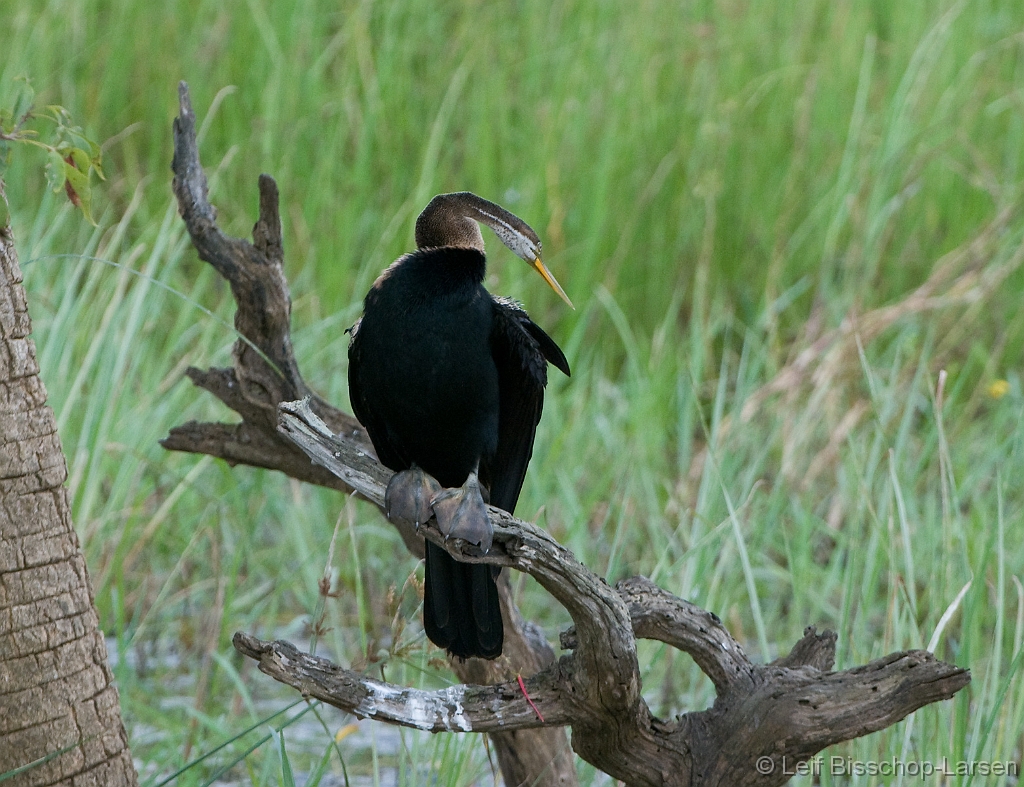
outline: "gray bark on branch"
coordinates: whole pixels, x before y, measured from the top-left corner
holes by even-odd
[[[827,746],[885,728],[926,704],[950,697],[969,681],[969,673],[920,650],[896,653],[851,670],[832,672],[836,635],[808,629],[789,655],[770,665],[754,665],[715,615],[672,595],[641,576],[622,581],[612,588],[545,532],[492,506],[489,511],[494,533],[491,553],[481,558],[462,552],[459,541],[446,541],[432,519],[420,532],[461,560],[507,566],[530,574],[570,611],[575,626],[561,640],[573,653],[530,679],[526,690],[538,707],[533,714],[514,682],[495,687],[456,686],[437,692],[415,692],[380,683],[296,652],[289,643],[267,643],[241,635],[234,640],[239,651],[257,660],[262,671],[302,691],[356,714],[435,731],[450,729],[456,716],[464,731],[514,730],[568,724],[573,729],[572,747],[593,764],[629,784],[780,784],[788,778],[784,766],[803,762]],[[640,695],[640,676],[635,643],[638,638],[655,639],[687,652],[715,684],[718,700],[710,710],[687,714],[671,723],[654,718]],[[379,506],[391,474],[346,439],[333,435],[304,402],[282,403],[280,430],[313,460]],[[375,703],[380,696],[390,699],[386,706]]]
[[[211,264],[229,282],[237,305],[235,325],[241,337],[235,342],[233,369],[187,370],[195,385],[207,390],[242,417],[241,424],[191,423],[175,428],[161,443],[166,449],[213,455],[230,463],[278,470],[293,478],[346,492],[352,487],[312,463],[292,443],[277,432],[277,404],[310,395],[310,406],[335,434],[347,437],[366,457],[376,456],[364,430],[352,416],[340,411],[311,392],[301,376],[293,354],[290,336],[290,296],[284,273],[277,185],[268,175],[259,176],[259,217],[253,231],[253,242],[227,236],[216,226],[216,211],[208,200],[208,189],[196,142],[196,121],[186,83],[179,84],[179,115],[174,121],[173,188],[183,220],[200,257]],[[578,783],[573,756],[564,729],[548,728],[490,736],[506,784],[570,787]],[[505,630],[504,656],[497,661],[456,660],[450,665],[460,680],[477,684],[494,684],[537,672],[554,661],[554,653],[535,627],[523,620],[513,601],[506,576],[498,582]],[[422,535],[402,532],[407,548],[419,558],[423,553]]]
[[[425,537],[461,560],[507,566],[530,574],[569,611],[575,626],[562,635],[562,647],[573,651],[558,660],[534,627],[524,622],[510,599],[507,580],[500,585],[506,632],[505,656],[494,662],[455,660],[451,666],[465,684],[430,693],[376,681],[299,651],[287,642],[267,643],[242,633],[235,634],[235,648],[258,662],[260,670],[304,693],[361,716],[421,729],[489,733],[495,743],[506,784],[574,784],[576,779],[562,727],[572,728],[572,748],[588,762],[630,785],[779,785],[790,777],[783,766],[804,762],[825,747],[887,727],[922,706],[950,697],[970,681],[970,673],[922,651],[895,653],[861,667],[833,673],[836,635],[808,629],[789,655],[769,665],[753,665],[717,617],[637,576],[611,587],[542,530],[491,507],[494,543],[486,558],[463,554],[459,541],[445,541],[433,522],[403,536],[413,553],[421,554]],[[351,418],[309,392],[295,364],[288,332],[290,301],[283,274],[276,187],[268,176],[260,176],[260,218],[254,231],[255,244],[225,237],[216,227],[195,145],[193,116],[185,86],[181,86],[181,115],[175,122],[175,191],[198,252],[230,281],[239,308],[235,323],[243,337],[236,345],[234,370],[188,371],[193,380],[243,416],[243,424],[189,424],[173,431],[163,444],[169,448],[212,454],[228,461],[281,470],[292,477],[356,493],[381,507],[390,471],[378,464],[362,428]],[[668,721],[655,718],[642,698],[636,640],[655,639],[690,654],[715,685],[717,699],[713,707]],[[526,698],[515,677],[525,675]]]

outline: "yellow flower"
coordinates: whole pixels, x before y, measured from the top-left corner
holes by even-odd
[[[992,382],[988,387],[987,391],[989,396],[994,399],[999,399],[1006,395],[1009,391],[1009,384],[1007,380],[1003,379],[999,379]]]

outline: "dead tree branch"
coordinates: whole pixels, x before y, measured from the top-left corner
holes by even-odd
[[[825,747],[887,727],[926,704],[950,697],[970,680],[967,671],[941,662],[925,651],[899,652],[851,670],[832,672],[836,635],[809,629],[787,657],[767,666],[753,665],[717,617],[637,576],[611,587],[543,531],[498,509],[490,508],[495,543],[485,559],[462,553],[459,542],[447,542],[432,521],[422,529],[424,536],[462,560],[493,563],[529,573],[569,611],[575,625],[561,643],[574,651],[531,679],[527,687],[544,721],[528,707],[514,682],[492,687],[456,686],[441,692],[413,692],[373,681],[296,652],[289,643],[265,643],[240,634],[234,642],[240,651],[259,661],[260,669],[280,681],[357,714],[434,731],[467,725],[466,731],[514,730],[568,724],[573,728],[573,748],[590,762],[630,784],[779,784],[787,778],[781,763],[804,762]],[[715,684],[718,700],[710,710],[687,714],[671,724],[654,718],[641,697],[635,639],[655,639],[687,652]],[[283,404],[280,429],[316,462],[379,505],[390,473],[320,422],[304,402]],[[765,757],[778,766],[766,775]],[[508,695],[508,705],[495,700]],[[381,696],[390,702],[378,707]]]
[[[584,759],[630,785],[778,785],[789,779],[782,765],[803,762],[827,746],[887,727],[924,705],[950,697],[971,680],[968,672],[920,651],[896,653],[854,669],[832,673],[836,635],[808,629],[789,655],[770,665],[753,665],[716,616],[672,595],[640,576],[610,587],[546,533],[493,507],[494,545],[484,559],[462,554],[459,542],[447,542],[432,523],[404,536],[413,551],[426,537],[460,559],[507,566],[530,574],[568,610],[575,625],[561,640],[571,653],[559,659],[510,602],[507,583],[501,588],[506,626],[506,654],[498,662],[466,661],[451,665],[466,684],[431,693],[378,682],[299,651],[286,642],[267,643],[238,632],[234,647],[259,663],[260,670],[304,693],[361,716],[431,731],[491,732],[507,783],[571,784],[576,780],[561,727],[572,728],[572,748]],[[260,218],[254,231],[255,244],[225,237],[216,227],[194,141],[194,119],[185,86],[181,86],[181,115],[175,122],[175,191],[198,252],[229,280],[239,308],[235,323],[243,337],[236,345],[234,370],[188,371],[194,382],[217,396],[243,417],[241,425],[190,424],[173,431],[165,447],[211,454],[232,462],[277,469],[301,480],[354,491],[380,507],[390,472],[378,463],[360,426],[306,389],[294,360],[289,337],[289,295],[281,268],[282,255],[276,188],[268,176],[260,176]],[[668,721],[654,717],[642,698],[636,639],[655,639],[687,652],[713,681],[718,697],[713,707]],[[520,690],[516,674],[523,673],[534,708]]]
[[[351,487],[310,461],[294,444],[277,432],[277,404],[309,396],[311,407],[335,434],[346,437],[366,458],[376,456],[359,422],[312,393],[300,375],[292,350],[290,335],[290,296],[283,270],[283,257],[277,187],[271,176],[259,177],[259,217],[253,231],[253,243],[224,235],[215,223],[216,211],[209,202],[207,182],[200,162],[196,136],[196,121],[186,83],[179,84],[179,115],[174,121],[173,188],[183,220],[200,257],[211,264],[229,282],[237,305],[235,324],[241,337],[235,342],[233,369],[187,370],[190,378],[241,416],[241,424],[189,423],[173,429],[161,443],[166,449],[213,455],[230,463],[278,470],[293,478],[347,492]],[[578,783],[568,738],[562,729],[548,728],[491,735],[506,785],[557,785],[569,787]],[[489,663],[475,659],[452,662],[452,670],[464,681],[482,685],[506,682],[518,674],[532,675],[554,661],[554,653],[535,627],[523,620],[513,601],[506,576],[499,584],[505,632],[504,658]],[[422,535],[405,532],[403,537],[412,554],[423,556]]]

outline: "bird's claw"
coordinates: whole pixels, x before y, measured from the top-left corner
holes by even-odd
[[[428,521],[432,514],[431,502],[443,489],[436,480],[418,467],[414,466],[410,469],[394,474],[389,482],[385,492],[385,512],[389,520],[410,523],[417,529]]]
[[[432,498],[431,505],[440,531],[446,539],[458,538],[477,548],[469,551],[482,555],[487,554],[491,548],[493,536],[493,530],[488,517],[487,509],[476,473],[471,473],[462,487],[442,490]]]

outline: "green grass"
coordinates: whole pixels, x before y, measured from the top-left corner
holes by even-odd
[[[838,631],[840,669],[904,648],[927,647],[951,603],[971,583],[935,640],[938,656],[971,668],[974,682],[953,701],[919,711],[910,721],[824,753],[859,760],[1020,760],[1024,725],[1024,554],[1018,546],[1024,495],[1022,199],[1024,8],[1019,2],[695,2],[691,4],[558,2],[467,4],[90,0],[6,0],[0,6],[0,105],[14,76],[30,75],[43,103],[62,103],[106,148],[95,230],[46,189],[40,162],[20,152],[6,177],[43,373],[71,467],[70,489],[103,621],[121,656],[116,670],[134,752],[150,785],[254,725],[258,729],[179,776],[178,784],[202,784],[263,736],[268,740],[230,773],[259,785],[304,781],[347,720],[325,711],[322,735],[281,741],[260,722],[292,700],[230,650],[232,631],[306,636],[335,523],[340,521],[333,570],[340,597],[328,600],[320,651],[396,681],[431,687],[453,679],[422,646],[411,558],[374,510],[263,472],[165,452],[155,442],[179,422],[232,416],[181,378],[184,367],[230,363],[232,302],[226,288],[189,247],[169,193],[170,130],[179,78],[188,80],[204,132],[201,148],[223,227],[245,235],[255,218],[257,173],[270,172],[280,184],[296,349],[305,376],[324,395],[345,406],[345,330],[375,274],[411,244],[413,218],[433,193],[466,188],[503,203],[539,230],[549,266],[578,306],[573,314],[491,237],[491,289],[519,297],[566,350],[575,374],[553,378],[519,515],[537,520],[609,580],[639,573],[719,614],[756,659],[784,654],[809,623]],[[492,783],[486,752],[476,739],[403,733],[397,749],[372,738],[366,724],[329,754],[329,769],[418,785],[432,766],[445,784]],[[713,690],[686,656],[642,642],[646,694],[656,714],[706,707]],[[518,576],[521,607],[555,639],[569,617],[530,580]],[[890,782],[823,774],[821,784]],[[987,392],[997,378],[1010,382],[1002,399]],[[586,784],[609,782],[581,765]]]

